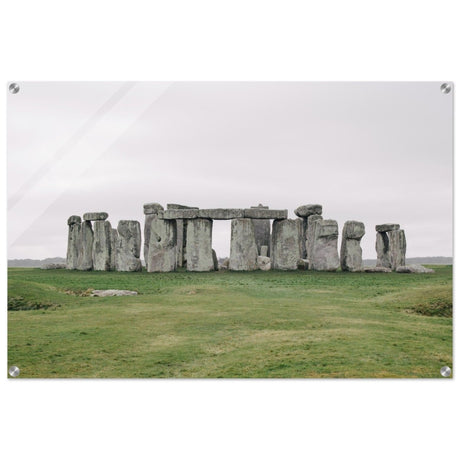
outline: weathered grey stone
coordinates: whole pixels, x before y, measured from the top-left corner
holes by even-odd
[[[117,229],[112,228],[111,233],[111,254],[110,269],[114,271],[116,270],[116,255],[117,249],[118,233]]]
[[[221,208],[217,209],[202,209],[198,210],[198,218],[206,218],[216,220],[228,220],[236,218],[240,218],[244,217],[243,209],[228,209]]]
[[[78,269],[78,264],[79,256],[81,252],[81,220],[79,216],[71,216],[68,220],[68,242],[67,247],[66,268],[70,270]]]
[[[386,232],[400,229],[400,225],[398,224],[387,223],[385,224],[376,225],[376,227],[375,228],[377,232]]]
[[[177,238],[177,226],[176,221],[170,220],[165,220],[155,215],[151,222],[150,235],[147,270],[150,272],[170,272],[175,270],[177,266],[176,252]]]
[[[307,220],[307,225],[303,227],[302,232],[306,227],[305,234],[305,254],[302,254],[303,258],[309,259],[309,255],[312,254],[314,244],[315,240],[314,238],[315,230],[315,222],[323,219],[321,215],[315,214],[309,216],[306,220]],[[309,263],[309,268],[311,268],[310,265]]]
[[[92,297],[99,297],[118,296],[130,296],[139,294],[136,291],[122,290],[108,289],[110,290],[93,290],[91,294]]]
[[[229,269],[235,271],[249,271],[257,269],[257,259],[258,255],[257,246],[255,241],[255,237],[253,221],[251,219],[243,218],[232,219],[231,228],[231,241],[230,256]]]
[[[116,244],[116,251],[115,262],[117,271],[124,271],[133,272],[142,270],[142,265],[140,260],[141,238],[141,231],[140,222],[133,220],[120,220],[117,227],[118,233]]]
[[[83,215],[83,220],[88,221],[103,221],[107,219],[108,217],[108,213],[104,212],[89,212],[84,214]]]
[[[168,203],[167,205],[167,209],[200,209],[197,207],[184,205],[178,204]]]
[[[195,219],[199,217],[198,213],[200,209],[169,209],[165,211],[164,210],[163,217],[165,220],[188,219]]]
[[[299,231],[299,244],[300,256],[303,260],[307,257],[306,242],[306,235],[308,226],[308,222],[307,219],[303,218],[297,218]]]
[[[262,256],[258,256],[257,259],[257,265],[260,270],[265,271],[269,271],[271,268],[271,261],[270,257]]]
[[[225,258],[219,266],[219,270],[228,270],[229,266],[229,258]]]
[[[287,219],[288,214],[287,210],[281,210],[263,209],[258,207],[256,208],[244,209],[244,218],[261,219]]]
[[[363,268],[363,271],[367,273],[391,273],[391,269],[386,267],[367,267],[367,266]]]
[[[391,268],[389,248],[389,239],[387,233],[383,232],[377,232],[376,237],[376,244],[375,246],[377,254],[377,258],[376,267]]]
[[[308,256],[309,263],[312,270],[321,271],[334,271],[338,269],[340,264],[338,253],[338,225],[336,220],[315,220],[314,225],[313,243],[312,252]]]
[[[219,265],[217,255],[215,250],[213,248],[212,250],[212,255],[213,259],[214,269],[216,272],[219,268]]]
[[[404,230],[395,230],[388,232],[389,242],[389,250],[391,270],[395,270],[401,266],[405,266],[406,243],[405,234]]]
[[[69,217],[67,223],[69,225],[75,224],[76,223],[81,224],[82,221],[80,216],[74,215],[73,215]]]
[[[311,215],[321,215],[322,213],[322,205],[316,204],[309,204],[305,205],[302,205],[295,209],[294,213],[299,217],[303,218],[307,218]]]
[[[422,265],[416,264],[410,264],[412,265],[399,266],[396,270],[397,273],[435,273],[434,269],[427,268]]]
[[[264,245],[260,247],[260,256],[267,257],[269,256],[268,249],[269,246],[268,245]]]
[[[112,249],[111,247],[112,231],[111,225],[109,221],[101,220],[97,220],[94,222],[93,233],[94,233],[92,254],[93,264],[93,269],[97,271],[108,271],[111,267],[111,255]]]
[[[362,271],[362,250],[360,244],[360,242],[365,233],[365,227],[363,223],[355,221],[346,221],[343,228],[342,235],[342,240],[340,258],[340,262],[342,271],[349,271],[353,272]]]
[[[152,214],[156,214],[158,215],[160,211],[163,211],[164,209],[162,205],[158,203],[147,203],[143,205],[144,213],[146,215]]]
[[[254,219],[253,221],[255,237],[257,247],[259,255],[264,256],[269,256],[270,237],[271,225],[270,219]],[[270,207],[259,204],[260,205],[251,207],[251,209],[268,209]],[[266,253],[262,253],[262,247],[266,247],[267,251]]]
[[[92,251],[93,251],[93,233],[91,221],[83,221],[81,225],[81,251],[78,258],[78,269],[87,271],[93,269]]]
[[[297,266],[298,270],[307,270],[309,265],[309,261],[306,259],[299,259],[297,263]]]
[[[284,270],[297,270],[297,261],[301,258],[299,238],[302,232],[300,220],[288,219],[281,220],[274,220],[273,225],[272,233],[271,264],[273,269]]]
[[[212,256],[212,221],[207,219],[192,219],[187,223],[186,250],[187,264],[186,262],[187,271],[214,271],[214,262]]]
[[[68,265],[64,264],[54,263],[49,263],[41,266],[40,268],[45,270],[56,269],[66,269]]]

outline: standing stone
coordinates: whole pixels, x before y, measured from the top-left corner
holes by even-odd
[[[312,252],[309,256],[309,266],[312,270],[323,271],[334,271],[338,269],[340,264],[338,253],[338,225],[336,220],[316,220],[314,226],[313,245]]]
[[[213,224],[212,220],[200,218],[195,219],[190,219],[187,224],[186,244],[187,264],[186,262],[187,271],[214,271],[214,262],[212,256],[212,228]]]
[[[142,265],[140,260],[141,240],[141,229],[139,221],[129,220],[121,220],[118,224],[117,229],[116,248],[115,263],[117,271],[124,271],[133,272],[142,270]]]
[[[301,233],[301,221],[292,219],[285,219],[281,220],[273,220],[272,239],[271,265],[273,269],[284,270],[297,270],[297,261],[302,258],[300,252],[300,244],[299,240]]]
[[[85,221],[81,225],[81,251],[79,255],[78,262],[78,269],[87,271],[93,269],[92,250],[93,252],[93,233],[91,221]]]
[[[117,249],[118,233],[117,229],[112,228],[111,233],[111,256],[110,269],[114,271],[116,270],[116,255]]]
[[[111,267],[111,248],[112,230],[110,222],[105,220],[95,220],[93,230],[94,234],[92,253],[93,265],[93,269],[97,271],[108,271]]]
[[[340,262],[342,271],[349,271],[353,272],[362,270],[363,265],[362,260],[362,250],[360,244],[360,242],[365,233],[365,228],[364,223],[355,221],[346,221],[343,228],[342,235],[342,240],[340,256]]]
[[[393,230],[388,232],[389,240],[389,250],[391,270],[395,270],[401,266],[405,266],[406,242],[405,234],[404,230],[399,229],[397,230]]]
[[[264,254],[262,254],[262,247],[265,246],[267,247],[267,252],[265,256],[269,256],[268,249],[270,245],[270,236],[271,226],[270,219],[254,219],[253,222],[255,238],[258,254],[264,256]],[[270,207],[259,204],[260,205],[251,207],[251,209],[268,209]]]
[[[148,271],[148,254],[150,238],[150,230],[152,221],[154,217],[160,215],[164,210],[163,206],[158,203],[148,203],[143,205],[144,213],[145,217],[144,228],[144,244],[143,251],[144,261]]]
[[[147,259],[148,263],[147,268],[148,272],[170,272],[175,270],[177,266],[176,253],[177,237],[176,220],[165,220],[155,215],[151,222],[149,248]]]
[[[263,271],[269,271],[271,268],[271,260],[269,257],[263,256],[258,256],[257,259],[257,264],[259,269]]]
[[[219,269],[219,265],[217,255],[215,250],[213,248],[212,250],[212,254],[214,266],[214,270],[217,271]]]
[[[231,241],[230,254],[229,269],[235,271],[249,271],[258,269],[257,263],[258,251],[256,243],[254,225],[253,220],[248,218],[239,218],[235,219],[232,219],[231,228]]]
[[[313,253],[313,248],[315,240],[314,238],[315,230],[315,223],[323,219],[321,215],[314,214],[307,217],[307,225],[305,237],[306,237],[306,248],[307,260],[310,261],[309,255]],[[311,265],[309,262],[309,267],[311,270]]]
[[[264,257],[268,257],[268,247],[267,245],[263,245],[262,247],[261,245],[260,252],[260,256]]]
[[[386,232],[377,232],[376,237],[376,244],[375,246],[377,254],[377,258],[376,267],[383,268],[390,268],[391,266],[389,250],[389,240],[388,236]]]
[[[301,255],[303,259],[308,257],[307,245],[306,241],[307,237],[308,225],[308,218],[313,215],[320,216],[322,213],[322,205],[316,204],[308,204],[297,207],[294,212],[298,217],[302,219],[301,235],[300,239],[301,251]]]
[[[78,261],[79,255],[81,251],[81,220],[80,216],[70,216],[67,222],[68,224],[68,243],[67,247],[66,268],[70,270],[78,269]]]

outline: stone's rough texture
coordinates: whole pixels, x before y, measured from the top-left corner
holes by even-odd
[[[338,225],[336,220],[316,220],[314,224],[313,246],[311,254],[309,254],[308,258],[311,270],[324,271],[336,271],[340,266],[337,245],[338,247]]]
[[[363,223],[355,221],[347,221],[344,225],[342,233],[342,240],[340,258],[340,262],[342,271],[351,271],[353,272],[362,271],[362,250],[360,244],[360,242],[365,233],[365,228]]]
[[[67,247],[66,268],[72,270],[78,269],[79,256],[82,250],[81,245],[81,219],[77,216],[72,216],[68,220],[68,242]],[[77,217],[80,221],[80,222],[76,219],[73,219]]]
[[[214,262],[212,256],[212,221],[207,219],[192,219],[187,224],[187,232],[186,237],[187,241],[186,252],[187,261],[186,265],[188,271],[214,271]]]
[[[306,218],[307,222],[305,233],[305,258],[309,259],[309,255],[312,253],[314,244],[315,223],[318,221],[324,219],[320,215],[314,214]]]
[[[93,269],[92,253],[93,249],[93,234],[92,225],[90,221],[84,221],[81,225],[81,251],[78,258],[78,269],[87,271]]]
[[[163,206],[161,204],[157,203],[147,203],[143,205],[144,213],[145,215],[154,214],[158,214],[159,212],[164,210]]]
[[[112,228],[111,233],[111,254],[110,269],[115,271],[116,269],[116,255],[117,249],[118,233],[117,229]]]
[[[229,258],[225,258],[219,266],[219,270],[228,270],[229,264]]]
[[[377,232],[376,237],[376,244],[375,246],[377,254],[377,258],[376,267],[390,268],[391,266],[390,260],[389,245],[389,240],[388,235],[384,232]]]
[[[112,230],[111,225],[109,221],[97,220],[94,223],[93,233],[94,233],[92,253],[93,265],[93,269],[97,271],[108,271],[111,267],[111,258],[112,246],[111,248]]]
[[[269,256],[268,249],[269,245],[264,245],[260,247],[260,256],[267,257]]]
[[[219,265],[217,255],[215,250],[213,248],[212,250],[212,255],[213,259],[214,269],[216,272],[219,268]]]
[[[391,269],[386,267],[364,267],[363,270],[368,273],[391,273]]]
[[[189,206],[178,204],[173,204],[169,203],[168,205],[167,203],[167,209],[200,209],[197,207]]]
[[[177,233],[176,222],[174,221],[161,219],[160,217],[154,217],[151,222],[150,235],[147,270],[150,272],[168,272],[173,271],[177,268],[176,255]]]
[[[389,241],[389,245],[390,265],[392,270],[395,270],[399,267],[405,265],[406,243],[405,234],[404,230],[395,230],[388,232]]]
[[[322,205],[316,204],[310,204],[306,205],[302,205],[295,209],[294,213],[299,217],[303,218],[307,218],[311,215],[321,215],[322,213]]]
[[[309,265],[309,261],[306,259],[299,259],[297,263],[297,268],[300,270],[307,270]]]
[[[81,224],[82,220],[80,216],[74,215],[73,215],[69,217],[67,223],[68,225],[77,224]]]
[[[235,271],[249,271],[257,269],[257,262],[258,252],[255,237],[254,226],[251,219],[243,218],[232,219],[231,228],[231,241],[230,256],[229,269]]]
[[[271,268],[271,261],[270,257],[262,256],[258,256],[257,259],[257,265],[260,270],[265,271],[269,271]]]
[[[301,258],[300,249],[299,237],[302,231],[300,227],[301,221],[292,219],[284,219],[273,221],[272,237],[271,256],[272,268],[282,270],[297,270],[297,261]]]
[[[64,264],[54,263],[48,263],[50,264],[45,264],[40,267],[40,268],[45,270],[54,269],[66,269],[68,265]]]
[[[264,256],[269,256],[270,236],[271,226],[270,219],[254,219],[253,223],[256,243],[259,255]],[[257,206],[251,207],[251,209],[269,209],[268,206],[263,206],[261,203]],[[267,247],[267,253],[262,253],[262,247]]]
[[[116,254],[115,258],[116,268],[119,271],[129,271],[127,272],[141,271],[142,267],[140,259],[141,239],[141,229],[139,221],[129,220],[120,220],[117,227],[118,233],[116,245]]]
[[[400,225],[398,224],[387,223],[385,224],[376,225],[376,227],[375,228],[377,232],[386,232],[400,229]]]
[[[92,297],[99,297],[118,296],[130,296],[139,294],[136,291],[122,290],[108,289],[110,290],[93,290],[91,294]]]
[[[83,214],[83,220],[88,221],[103,221],[107,219],[108,217],[108,213],[104,212],[91,212]]]
[[[297,218],[299,230],[299,249],[301,258],[304,259],[307,257],[306,242],[306,236],[308,223],[307,219],[301,218]]]
[[[427,268],[422,265],[414,264],[410,265],[404,266],[399,266],[396,270],[397,273],[434,273],[436,272],[432,269]]]
[[[244,218],[263,219],[287,219],[288,214],[288,210],[279,210],[265,209],[257,207],[257,208],[244,209]]]
[[[211,219],[218,220],[228,220],[236,218],[240,218],[244,217],[243,209],[200,209],[198,212],[198,217]]]

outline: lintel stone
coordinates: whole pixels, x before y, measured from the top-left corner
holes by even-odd
[[[83,220],[88,221],[103,221],[107,219],[108,217],[108,213],[104,212],[89,212],[84,214],[83,215]]]

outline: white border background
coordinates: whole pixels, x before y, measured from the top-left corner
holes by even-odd
[[[460,32],[454,1],[315,1],[176,1],[87,1],[71,2],[42,0],[4,3],[0,15],[2,79],[5,88],[8,80],[304,80],[308,81],[399,80],[460,81],[458,47]],[[419,380],[331,381],[318,380],[252,381],[67,380],[22,381],[6,378],[6,307],[1,318],[2,370],[0,397],[2,448],[4,458],[26,459],[139,458],[278,458],[429,459],[459,455],[458,417],[460,406],[460,379]],[[6,225],[2,225],[2,295],[6,305]],[[1,188],[3,197],[2,222],[6,221],[5,188]],[[0,128],[5,135],[5,110],[1,111]],[[1,92],[2,107],[6,107],[6,91]],[[3,141],[3,165],[6,147]]]

